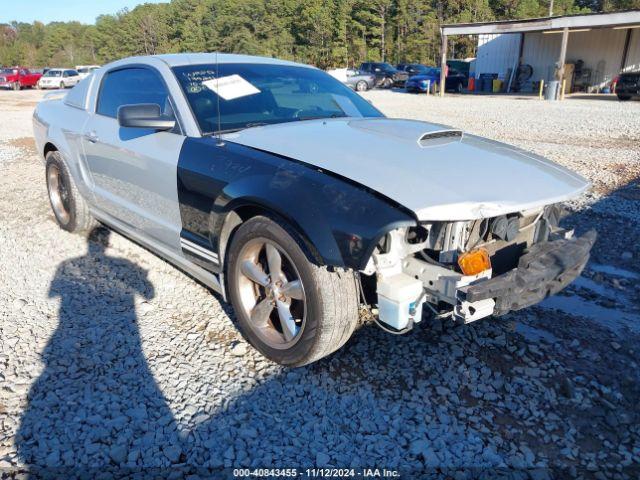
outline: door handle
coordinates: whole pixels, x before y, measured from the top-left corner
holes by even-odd
[[[98,142],[99,139],[95,131],[93,131],[86,134],[85,133],[84,138],[88,141],[92,143],[94,143]]]

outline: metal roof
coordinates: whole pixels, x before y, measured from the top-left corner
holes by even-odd
[[[441,27],[443,35],[497,34],[504,33],[516,33],[538,31],[561,30],[565,28],[573,29],[636,26],[640,26],[640,9],[605,13],[590,13],[516,20],[499,21],[479,23],[446,24]]]

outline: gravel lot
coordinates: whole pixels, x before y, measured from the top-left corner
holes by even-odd
[[[152,254],[114,233],[99,231],[89,239],[65,233],[57,228],[47,202],[43,171],[31,139],[31,111],[41,92],[0,92],[0,196],[0,469],[67,467],[94,473],[131,467],[205,466],[306,467],[316,466],[400,468],[408,479],[427,469],[466,479],[509,467],[516,478],[544,478],[582,475],[586,478],[637,478],[640,461],[639,361],[640,315],[640,103],[573,99],[554,104],[523,98],[452,96],[442,99],[384,90],[364,94],[388,115],[436,121],[532,149],[584,174],[595,184],[593,192],[573,203],[569,221],[581,229],[596,227],[601,235],[588,270],[567,291],[523,312],[459,327],[439,322],[424,323],[404,337],[391,336],[373,327],[360,328],[342,351],[309,367],[289,371],[264,360],[234,330],[231,310],[214,294]]]

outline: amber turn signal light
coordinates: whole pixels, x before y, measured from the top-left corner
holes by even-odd
[[[463,274],[469,276],[478,274],[491,268],[491,262],[487,250],[483,248],[479,248],[468,252],[466,252],[459,256],[458,260],[458,264]]]

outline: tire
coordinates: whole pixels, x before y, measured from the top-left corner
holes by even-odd
[[[385,78],[382,83],[382,87],[388,89],[392,87],[393,86],[393,82],[392,79],[388,78]]]
[[[360,92],[369,90],[368,89],[368,85],[366,81],[362,80],[356,83],[356,91]]]
[[[631,97],[630,95],[626,95],[618,94],[617,96],[620,101],[627,101],[631,99]]]
[[[66,164],[58,151],[50,151],[46,157],[45,177],[50,204],[58,225],[64,230],[75,233],[86,233],[98,224],[90,214],[87,203],[80,194]]]
[[[59,89],[65,89],[65,85],[64,82],[61,81],[59,87]]]
[[[304,244],[294,230],[283,222],[263,216],[257,216],[243,223],[233,235],[227,259],[228,294],[235,312],[238,327],[245,339],[267,358],[281,365],[295,367],[306,365],[329,355],[345,344],[352,334],[358,322],[358,290],[353,272],[345,270],[330,271],[309,261]],[[280,268],[273,268],[270,253],[275,249],[280,256]],[[285,331],[280,311],[282,304],[290,325],[295,325]],[[262,276],[259,283],[252,281],[253,273],[247,275],[257,265]],[[291,288],[291,297],[271,289],[278,288],[278,282],[282,292],[288,291],[289,287],[297,283],[295,291]],[[272,270],[281,273],[274,276],[281,281],[273,280]]]
[[[21,90],[21,86],[19,82],[14,82],[13,86],[13,90],[16,91],[17,91]]]
[[[456,93],[462,93],[463,91],[463,87],[461,81],[459,84],[458,82],[456,89]]]

